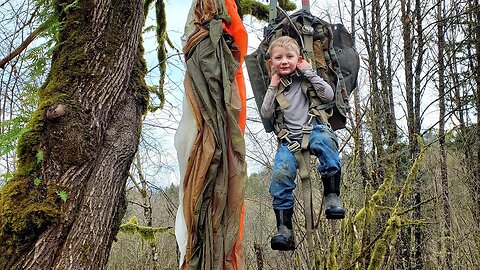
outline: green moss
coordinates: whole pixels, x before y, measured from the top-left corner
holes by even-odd
[[[157,95],[160,100],[160,108],[163,108],[165,102],[164,85],[165,78],[166,74],[166,63],[167,59],[165,43],[166,43],[166,24],[167,24],[166,20],[165,5],[163,0],[157,0],[155,4],[157,27],[156,31],[157,35],[157,42],[159,46],[157,50],[157,56],[159,63],[160,74],[159,85]]]
[[[402,221],[400,217],[393,215],[387,222],[387,226],[381,238],[375,244],[374,248],[372,252],[371,259],[367,270],[373,270],[380,269],[386,253],[387,248],[389,244],[396,240],[401,227]]]
[[[58,194],[68,194],[69,190],[55,185],[47,186],[49,182],[48,175],[43,175],[49,168],[48,162],[52,160],[62,160],[55,169],[59,174],[68,167],[84,164],[91,156],[95,149],[90,127],[90,115],[76,99],[78,88],[84,81],[93,80],[99,75],[91,73],[91,68],[86,66],[93,57],[94,48],[86,49],[85,44],[93,44],[104,53],[105,57],[101,57],[96,64],[100,66],[110,67],[116,60],[117,50],[128,38],[120,27],[112,28],[117,30],[109,31],[110,35],[97,37],[91,34],[92,11],[95,3],[91,0],[78,2],[74,0],[57,0],[55,8],[61,23],[59,38],[52,57],[51,69],[45,82],[39,92],[39,106],[27,125],[28,131],[20,137],[17,146],[17,170],[0,191],[0,253],[0,265],[1,269],[8,268],[8,263],[34,244],[39,235],[60,217],[63,202],[67,197]],[[146,65],[143,56],[143,48],[139,47],[129,86],[136,96],[142,112],[147,112],[148,93],[144,78],[146,71]],[[114,27],[111,25],[124,25],[133,8],[123,1],[113,7],[119,10],[125,16],[117,16],[105,27]],[[61,104],[65,106],[67,114],[57,121],[51,121],[46,118],[46,111],[54,104]],[[147,238],[152,237],[150,231],[137,227],[137,231]]]
[[[0,193],[0,241],[3,245],[0,245],[0,254],[4,254],[7,256],[1,259],[18,256],[24,248],[28,247],[49,224],[59,216],[60,211],[57,200],[43,188],[35,188],[31,177],[22,177],[16,176],[3,187]],[[0,260],[0,266],[4,265],[4,261]]]
[[[336,241],[335,236],[332,236],[328,244],[327,266],[327,269],[332,270],[334,270],[338,269],[338,265],[336,257],[337,257],[337,245]]]
[[[144,3],[144,14],[147,15],[151,5],[153,2],[153,0],[145,0]]]
[[[16,174],[20,176],[27,176],[38,166],[37,159],[37,154],[39,150],[40,136],[43,129],[42,118],[43,118],[42,114],[40,110],[36,110],[33,115],[31,121],[27,125],[28,131],[21,136],[18,141],[17,146],[17,155],[18,157]]]
[[[137,56],[132,72],[130,79],[129,86],[134,92],[136,96],[137,103],[141,109],[142,114],[146,114],[148,110],[149,98],[149,90],[146,84],[145,80],[145,76],[147,71],[147,67],[146,62],[144,58],[144,49],[141,41],[137,52]]]
[[[120,225],[120,232],[131,235],[139,235],[142,240],[142,245],[145,240],[149,243],[155,243],[156,239],[156,235],[159,234],[169,233],[169,231],[173,228],[171,227],[161,227],[157,228],[138,225],[138,220],[136,216],[133,216],[127,223]]]
[[[0,244],[0,254],[6,254],[0,258],[0,268],[5,267],[25,250],[31,247],[41,233],[53,222],[59,217],[62,201],[56,193],[61,188],[54,186],[46,186],[42,168],[45,162],[53,157],[63,161],[82,162],[81,154],[75,154],[74,149],[58,149],[58,139],[53,134],[63,134],[65,138],[74,137],[67,134],[67,130],[76,134],[81,134],[88,129],[82,121],[66,121],[66,124],[59,125],[49,122],[45,116],[46,112],[51,105],[61,103],[70,108],[77,108],[71,97],[79,78],[83,79],[88,75],[83,67],[90,57],[82,45],[89,39],[93,39],[86,28],[71,27],[83,21],[90,21],[91,6],[77,6],[75,1],[59,1],[56,7],[60,20],[65,19],[68,12],[70,19],[62,21],[62,30],[53,56],[51,69],[46,81],[39,92],[40,101],[37,109],[27,125],[28,131],[19,138],[17,146],[17,168],[13,176],[0,191]],[[75,112],[71,112],[71,119],[77,116]],[[84,147],[78,144],[74,147]],[[68,32],[67,29],[75,29]],[[68,144],[73,146],[75,142]]]
[[[41,140],[41,132],[43,132],[43,115],[39,109],[33,115],[32,119],[26,126],[30,129],[20,137],[17,146],[17,169],[12,177],[2,188],[0,192],[0,244],[0,254],[5,254],[0,260],[0,267],[8,268],[7,262],[12,258],[19,256],[44,230],[59,214],[59,209],[54,201],[48,195],[45,189],[41,187],[41,182],[35,180],[40,178],[39,168],[43,159],[42,151],[40,150]]]
[[[292,11],[296,9],[297,8],[295,3],[288,1],[286,1],[285,4],[286,5],[282,8],[287,11]]]
[[[340,232],[342,233],[342,237],[339,242],[341,246],[338,247],[338,252],[342,255],[338,258],[342,259],[341,263],[342,269],[346,269],[346,266],[349,265],[354,264],[354,260],[361,255],[361,251],[360,244],[358,240],[355,225],[352,221],[353,216],[349,215],[344,219],[342,221],[342,226]]]
[[[258,19],[264,21],[268,21],[269,11],[269,7],[266,5],[261,3],[254,0],[241,0],[238,9],[241,16],[249,14]]]
[[[255,0],[240,0],[238,7],[239,12],[240,16],[251,15],[259,20],[267,22],[269,21],[269,6]],[[297,8],[296,4],[287,0],[279,1],[278,4],[280,7],[287,11],[292,11]]]

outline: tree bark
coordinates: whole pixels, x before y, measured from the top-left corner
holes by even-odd
[[[438,46],[438,54],[437,58],[438,62],[438,82],[439,110],[439,129],[438,133],[440,153],[440,172],[442,196],[441,201],[443,205],[443,215],[440,222],[441,226],[441,247],[440,254],[446,254],[441,265],[447,269],[453,269],[452,247],[451,236],[451,211],[450,206],[449,183],[447,167],[447,157],[445,149],[445,113],[446,109],[445,102],[445,66],[444,61],[445,49],[444,51],[445,41],[444,4],[443,0],[438,0],[437,4],[438,20],[437,28]]]
[[[0,269],[105,269],[110,249],[125,209],[125,185],[131,163],[138,146],[141,122],[141,115],[145,112],[148,95],[144,80],[146,67],[143,59],[140,35],[144,21],[143,0],[112,1],[70,0],[57,2],[56,8],[63,26],[48,78],[40,92],[40,105],[29,124],[30,131],[20,138],[18,149],[18,166],[15,176],[2,190],[0,200],[0,242],[4,244],[0,248]]]
[[[412,32],[412,25],[413,21],[411,7],[411,0],[401,0],[402,27],[403,41],[403,50],[405,66],[405,89],[406,95],[407,117],[407,123],[410,154],[410,158],[412,161],[417,151],[417,145],[415,137],[414,118],[413,72],[413,55]],[[401,253],[400,257],[406,258],[406,264],[402,266],[408,269],[412,269],[410,255],[412,250],[411,243],[412,238],[411,233],[411,228],[409,227],[401,233],[401,241],[399,241]]]
[[[421,127],[421,116],[420,107],[422,92],[422,72],[425,41],[424,39],[422,22],[423,18],[422,6],[419,0],[415,0],[416,37],[418,46],[416,50],[418,54],[416,61],[415,72],[415,80],[413,98],[413,107],[414,111],[412,122],[413,120],[413,133],[408,136],[414,139],[410,142],[412,157],[416,158],[420,150],[415,137],[420,135]],[[415,269],[424,269],[423,254],[424,250],[423,242],[424,234],[422,226],[416,225],[414,228],[414,236],[415,240],[414,253]],[[423,183],[419,176],[417,176],[414,183],[415,194],[414,195],[414,205],[420,205],[414,209],[414,218],[419,221],[422,217],[422,207],[420,206],[422,199],[421,187]]]
[[[360,171],[362,178],[362,186],[364,190],[367,186],[367,182],[371,180],[369,175],[367,166],[365,148],[365,144],[362,133],[363,127],[362,121],[363,117],[360,105],[360,99],[358,89],[352,93],[354,98],[354,123],[351,125],[354,127],[352,136],[354,140],[355,149],[354,152],[357,158]],[[352,38],[354,46],[356,46],[356,34],[355,21],[355,0],[351,0],[351,28]]]
[[[392,21],[391,16],[393,10],[390,6],[390,1],[385,2],[386,16],[386,56],[387,60],[386,67],[386,82],[388,82],[387,88],[386,99],[388,111],[388,130],[389,128],[388,138],[390,149],[391,147],[390,151],[396,152],[398,147],[397,146],[398,134],[397,130],[396,115],[395,110],[393,89],[392,68]],[[398,169],[398,163],[397,166]]]
[[[364,40],[366,49],[368,54],[369,66],[370,94],[371,100],[371,112],[368,119],[372,135],[374,158],[374,171],[371,176],[373,189],[377,189],[380,185],[384,175],[384,169],[383,165],[384,153],[383,139],[381,129],[382,123],[381,125],[382,120],[381,116],[382,101],[378,84],[379,77],[377,67],[377,61],[378,53],[376,44],[378,36],[376,32],[375,15],[375,11],[379,5],[379,1],[372,1],[371,21],[370,28],[367,21],[368,15],[365,1],[362,2]],[[369,29],[372,32],[368,32]]]
[[[475,102],[477,119],[476,130],[476,141],[475,149],[477,157],[476,162],[475,179],[480,179],[480,122],[478,118],[480,111],[480,95],[479,91],[480,83],[480,28],[477,23],[476,27],[474,27],[475,30],[472,36],[475,41],[475,57],[474,61],[475,79],[476,86],[474,89],[474,95],[476,98]],[[480,184],[477,180],[475,183],[474,196],[474,204],[475,219],[477,226],[477,245],[480,245],[480,204]],[[476,1],[470,2],[470,4],[475,13],[471,15],[477,22],[480,18],[480,14],[479,1],[477,0]],[[480,249],[480,246],[476,247]]]

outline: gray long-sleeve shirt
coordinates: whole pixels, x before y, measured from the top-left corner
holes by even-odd
[[[302,76],[292,76],[292,83],[283,92],[290,106],[283,110],[284,122],[290,133],[289,137],[290,139],[300,141],[302,137],[302,129],[308,120],[309,100],[307,96],[301,91]],[[318,96],[322,102],[327,103],[332,102],[334,98],[334,93],[332,87],[327,83],[310,68],[307,68],[302,71],[303,76],[310,81]],[[273,119],[276,105],[276,95],[279,87],[269,86],[263,101],[261,109],[261,114],[264,119]]]

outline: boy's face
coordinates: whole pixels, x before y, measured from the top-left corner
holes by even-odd
[[[277,72],[280,76],[284,76],[289,75],[293,73],[297,67],[298,62],[301,61],[301,56],[299,56],[295,50],[289,49],[284,47],[276,46],[271,49],[270,54],[270,60],[268,61],[273,73]]]

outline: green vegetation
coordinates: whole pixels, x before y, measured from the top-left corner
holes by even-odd
[[[172,236],[173,234],[171,231],[172,227],[163,227],[157,228],[145,226],[138,225],[138,220],[136,216],[132,216],[128,222],[124,224],[120,225],[120,229],[119,232],[131,235],[135,235],[139,236],[142,240],[142,245],[145,240],[150,243],[156,241],[156,235],[161,234],[170,233]]]

